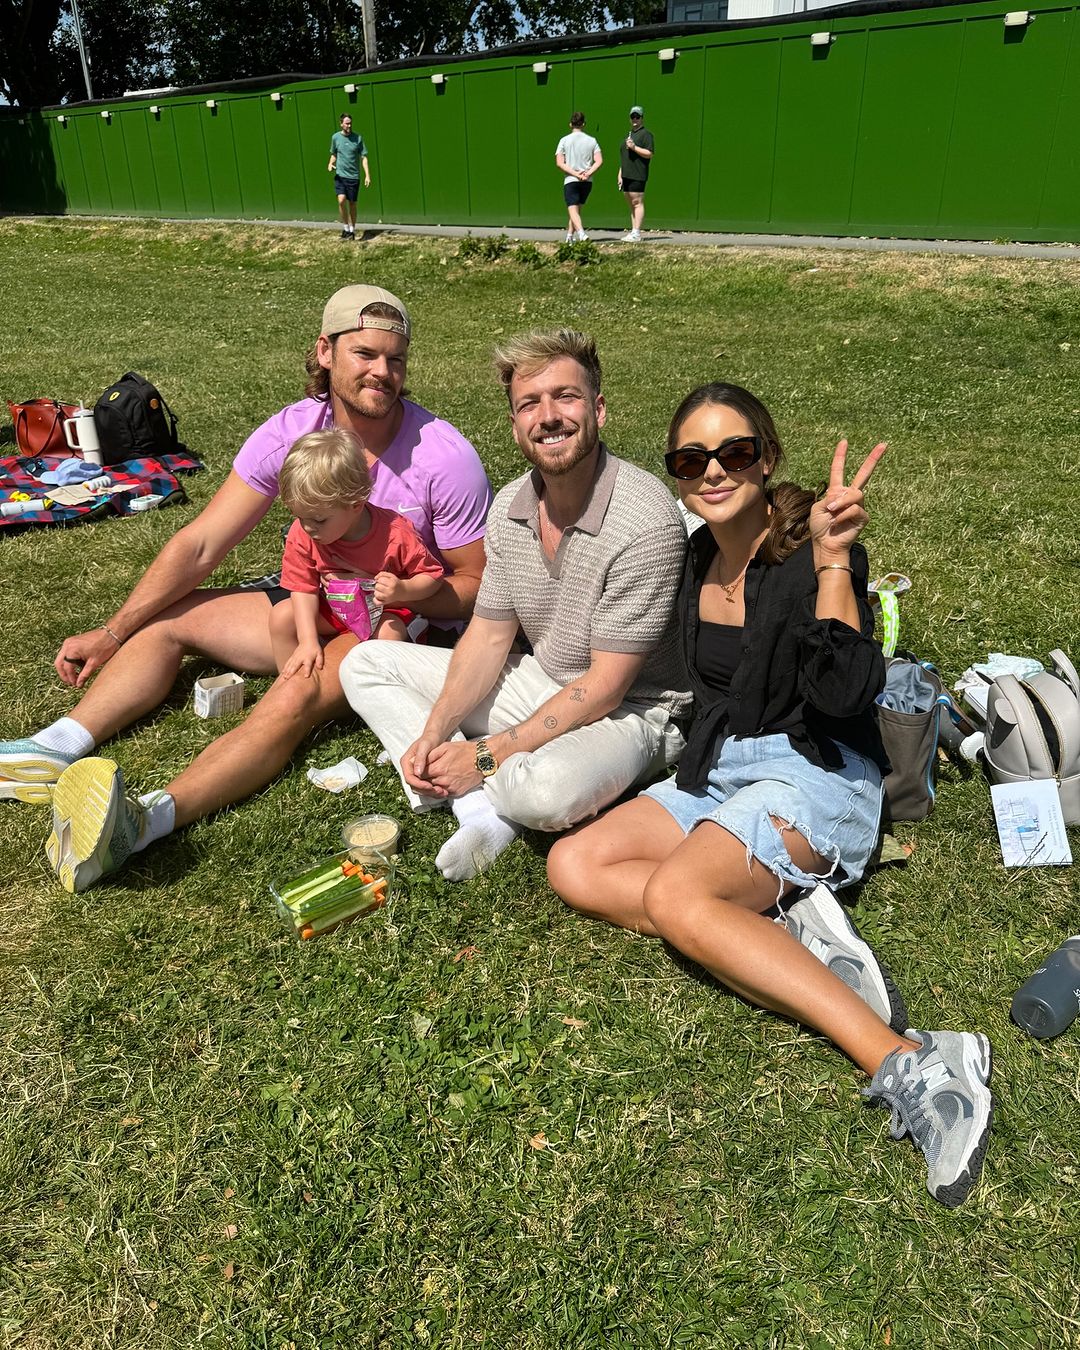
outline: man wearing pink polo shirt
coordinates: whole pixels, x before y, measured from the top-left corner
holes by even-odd
[[[25,740],[0,742],[0,797],[53,802],[53,828],[46,850],[66,890],[82,891],[149,843],[270,783],[313,728],[349,711],[338,680],[338,665],[356,638],[345,633],[327,644],[323,668],[305,680],[277,680],[242,724],[212,743],[166,788],[135,800],[125,797],[123,779],[114,761],[90,756],[95,747],[159,705],[169,694],[185,655],[200,655],[220,666],[262,675],[275,672],[267,625],[271,607],[285,592],[196,588],[266,515],[277,495],[277,476],[285,455],[298,436],[333,425],[352,429],[363,443],[373,484],[370,501],[409,518],[427,546],[446,564],[448,585],[436,600],[415,605],[431,621],[431,640],[450,644],[472,610],[484,561],[484,524],[491,498],[490,486],[475,450],[453,427],[402,396],[411,331],[409,314],[400,299],[376,287],[351,285],[335,293],[325,307],[319,339],[307,359],[307,398],[278,412],[252,434],[237,456],[227,480],[199,515],[168,542],[123,604],[102,626],[64,641],[54,664],[65,683],[79,689],[100,672],[71,714]]]

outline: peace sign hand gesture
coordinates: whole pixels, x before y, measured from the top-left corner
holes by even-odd
[[[811,510],[808,522],[816,567],[830,562],[847,563],[852,547],[868,520],[868,515],[864,507],[864,489],[887,448],[885,443],[877,444],[859,467],[849,485],[844,483],[848,443],[845,438],[838,443],[833,457],[827,489],[822,498],[815,502]]]

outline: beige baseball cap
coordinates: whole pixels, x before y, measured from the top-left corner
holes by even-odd
[[[321,334],[330,337],[346,331],[370,329],[379,329],[403,336],[407,342],[411,339],[411,321],[407,308],[395,295],[379,287],[364,285],[350,285],[339,290],[328,300],[323,313]],[[398,312],[400,319],[365,314],[365,310],[376,304],[388,306]]]

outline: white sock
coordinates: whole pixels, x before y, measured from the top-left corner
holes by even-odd
[[[520,831],[519,825],[498,815],[484,793],[481,786],[452,801],[451,808],[460,827],[437,854],[436,865],[446,880],[456,881],[471,879],[484,870],[510,844]]]
[[[133,852],[141,851],[153,842],[165,837],[173,832],[175,825],[175,800],[165,791],[154,791],[142,795],[137,799],[144,810],[144,815],[138,838],[134,845]]]
[[[74,758],[80,758],[89,754],[95,747],[94,737],[83,726],[70,717],[63,717],[33,735],[32,739],[45,748],[59,751]]]

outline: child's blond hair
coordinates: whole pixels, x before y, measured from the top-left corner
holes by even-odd
[[[335,428],[309,433],[300,437],[289,450],[279,474],[279,493],[286,507],[334,508],[357,505],[367,500],[371,490],[371,481],[361,441],[351,430]]]

